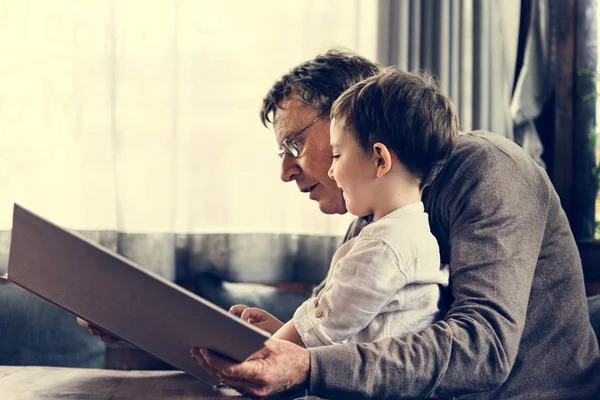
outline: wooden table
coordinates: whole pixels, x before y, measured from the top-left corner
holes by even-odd
[[[49,367],[34,367],[0,366],[0,400],[51,399],[109,399],[113,400],[124,399],[167,399],[171,400],[180,399],[210,399],[214,400],[235,398],[239,400],[244,398],[231,389],[216,390],[211,387],[180,371],[124,371],[93,369],[61,368]]]

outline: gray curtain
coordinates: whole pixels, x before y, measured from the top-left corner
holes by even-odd
[[[185,285],[194,280],[197,275],[210,275],[218,279],[231,282],[271,284],[290,283],[304,283],[310,285],[320,283],[328,271],[331,258],[336,249],[341,243],[342,237],[330,236],[283,234],[176,234],[167,233],[135,234],[108,231],[80,231],[84,236],[97,243],[128,258],[143,267],[164,277]],[[6,272],[9,257],[10,231],[2,231],[0,235],[0,274]]]
[[[515,64],[518,40],[520,5],[520,0],[380,0],[378,57],[380,62],[387,65],[396,65],[408,71],[428,70],[438,78],[441,87],[456,105],[462,131],[477,129],[489,130],[513,139],[513,125],[510,109],[510,102],[515,70]]]
[[[542,165],[544,164],[541,158],[543,147],[534,123],[535,119],[540,116],[545,105],[551,98],[554,88],[556,57],[555,53],[556,45],[558,10],[556,3],[552,4],[546,0],[532,0],[531,4],[530,15],[523,59],[523,64],[516,85],[511,104],[511,114],[514,124],[514,140],[525,148],[532,157]]]
[[[289,320],[299,305],[309,296],[312,286],[320,283],[326,274],[332,255],[341,242],[341,237],[285,234],[176,234],[166,233],[132,234],[109,231],[79,231],[85,236],[97,243],[128,258],[147,269],[173,280],[183,287],[226,309],[238,303],[266,309],[282,320]],[[0,365],[39,365],[125,369],[169,368],[166,365],[129,346],[109,346],[105,357],[103,343],[89,335],[87,331],[78,327],[72,315],[50,303],[14,285],[0,283]],[[6,272],[9,257],[10,231],[0,231],[0,274]],[[300,283],[291,292],[262,284]]]
[[[223,308],[228,308],[237,302],[267,309],[282,320],[290,319],[297,306],[309,296],[311,288],[324,279],[334,252],[341,243],[342,237],[287,234],[177,234],[168,233],[134,234],[109,231],[80,231],[84,236],[97,243],[128,258],[148,270],[174,281],[183,287],[204,297]],[[7,272],[10,231],[2,231],[0,235],[0,274]],[[262,284],[286,286],[293,291],[282,291]],[[6,287],[0,287],[0,292],[6,291]]]

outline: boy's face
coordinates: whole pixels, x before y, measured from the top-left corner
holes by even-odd
[[[342,192],[348,211],[357,216],[366,216],[373,213],[374,203],[375,198],[374,194],[377,166],[375,157],[364,151],[353,134],[344,127],[345,121],[333,119],[330,126],[330,141],[333,153],[332,163],[328,173],[330,178],[334,179]]]

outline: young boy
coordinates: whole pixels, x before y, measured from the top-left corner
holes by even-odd
[[[232,307],[231,312],[256,325],[274,333],[273,337],[287,340],[309,347],[349,342],[370,342],[421,329],[442,317],[440,285],[448,284],[449,269],[440,266],[439,248],[430,228],[421,198],[422,189],[433,181],[456,146],[459,134],[457,118],[452,104],[442,93],[431,77],[388,68],[381,73],[356,84],[343,93],[332,106],[330,136],[333,155],[329,175],[342,191],[348,211],[357,216],[372,218],[372,222],[355,238],[343,244],[335,253],[324,286],[319,293],[302,304],[289,322],[284,325],[268,313],[240,305]],[[434,105],[424,112],[424,104]]]

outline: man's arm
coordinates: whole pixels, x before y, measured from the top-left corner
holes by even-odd
[[[439,200],[448,222],[451,245],[450,286],[455,299],[445,319],[421,331],[375,343],[328,346],[306,350],[287,342],[285,351],[268,353],[263,359],[262,369],[257,372],[255,361],[238,364],[223,377],[219,368],[223,360],[210,353],[204,360],[206,370],[224,378],[226,382],[249,393],[265,394],[286,386],[302,382],[304,374],[309,373],[309,393],[323,397],[352,398],[448,397],[491,390],[501,385],[507,378],[514,365],[523,330],[532,280],[544,232],[551,189],[532,162],[517,162],[504,153],[487,150],[471,156],[454,175],[453,180],[437,182],[451,189]],[[310,351],[310,369],[304,364],[285,365],[286,352],[297,354]]]
[[[352,344],[311,349],[310,394],[326,397],[361,397],[384,398],[409,397],[448,397],[494,389],[504,382],[512,369],[524,327],[529,294],[547,217],[545,213],[550,194],[532,163],[518,163],[502,152],[487,150],[473,155],[454,175],[453,180],[442,184],[455,190],[439,200],[447,211],[451,248],[451,270],[450,285],[454,299],[445,319],[419,332],[368,344]]]

